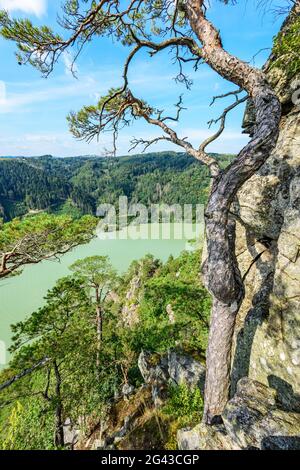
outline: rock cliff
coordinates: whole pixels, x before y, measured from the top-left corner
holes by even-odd
[[[235,395],[228,403],[222,415],[223,423],[210,427],[200,424],[192,429],[182,429],[177,432],[178,447],[183,450],[295,450],[300,449],[300,422],[298,413],[284,410],[278,406],[277,394],[275,390],[249,378],[245,377],[239,381]]]
[[[300,390],[300,146],[300,109],[297,91],[300,87],[300,75],[289,77],[286,72],[279,68],[272,68],[272,57],[266,66],[267,75],[281,101],[283,112],[279,140],[272,155],[255,176],[244,185],[239,194],[239,206],[237,234],[237,254],[240,268],[245,280],[246,295],[237,320],[233,358],[233,373],[232,394],[234,394],[238,380],[243,377],[247,376],[275,389],[283,405],[290,410],[300,410],[299,398]],[[251,133],[251,113],[247,112],[244,127]]]
[[[222,415],[222,423],[212,427],[201,424],[192,429],[183,429],[178,432],[178,445],[180,449],[226,450],[245,449],[300,449],[300,443],[300,158],[300,72],[291,75],[287,68],[274,66],[277,58],[272,54],[265,67],[268,79],[276,91],[282,105],[282,115],[279,140],[271,156],[255,175],[243,186],[238,195],[238,202],[235,216],[237,223],[236,253],[245,285],[245,297],[237,319],[233,344],[231,398]],[[252,105],[248,102],[243,125],[245,133],[252,134],[255,117]],[[300,4],[296,4],[292,13],[283,25],[281,33],[285,34],[292,21],[299,21]]]

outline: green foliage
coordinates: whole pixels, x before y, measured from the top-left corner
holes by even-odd
[[[44,250],[50,252],[60,245],[64,246],[67,242],[71,243],[71,241],[79,243],[88,240],[91,236],[92,229],[95,227],[96,221],[93,217],[87,216],[75,221],[70,217],[66,216],[58,216],[47,214],[42,214],[37,216],[24,218],[23,220],[17,219],[2,225],[0,233],[0,250],[4,251],[14,247],[15,244],[22,240],[27,236],[44,236]]]
[[[89,416],[96,412],[100,417],[102,410],[106,405],[98,391],[105,386],[107,374],[107,362],[111,363],[112,358],[105,350],[102,355],[102,369],[100,373],[99,383],[96,379],[95,362],[96,348],[94,339],[95,331],[92,306],[80,280],[73,277],[68,277],[58,281],[55,287],[46,296],[46,305],[31,315],[28,319],[13,326],[13,345],[11,349],[14,355],[10,365],[10,374],[15,374],[30,369],[42,358],[49,358],[44,366],[36,369],[27,377],[16,383],[11,389],[5,390],[1,393],[1,402],[12,403],[16,397],[21,396],[20,402],[24,410],[15,417],[18,421],[17,426],[12,422],[10,416],[2,417],[2,427],[10,426],[12,437],[9,445],[13,448],[31,448],[35,445],[48,448],[54,447],[53,434],[55,413],[60,410],[62,422],[68,417],[76,422],[80,417]],[[110,380],[114,376],[110,373]],[[110,389],[110,396],[114,393]],[[26,437],[31,435],[32,439]]]
[[[0,229],[0,255],[2,259],[2,267],[0,271],[0,278],[9,275],[18,274],[22,268],[27,264],[34,264],[48,258],[52,258],[68,251],[74,247],[87,242],[93,238],[95,228],[97,223],[97,219],[91,216],[85,216],[80,219],[73,220],[72,217],[63,215],[59,216],[44,213],[39,215],[25,218],[21,220],[17,219],[2,225]]]
[[[9,450],[14,447],[16,439],[16,434],[18,433],[18,429],[20,421],[20,416],[22,412],[22,406],[18,400],[13,408],[9,417],[8,422],[8,427],[5,439],[4,439],[1,450]]]
[[[39,27],[34,26],[29,19],[11,19],[6,11],[0,11],[0,19],[1,35],[6,39],[15,41],[17,45],[18,51],[16,55],[18,62],[20,65],[28,63],[38,68],[42,73],[46,74],[53,70],[53,64],[56,60],[55,53],[55,45],[60,43],[62,39],[59,35],[53,33],[51,29],[46,25]],[[50,56],[50,63],[45,60],[38,44],[46,44],[47,51]],[[47,54],[45,50],[43,54]]]
[[[13,376],[31,368],[44,357],[48,361],[0,393],[0,447],[14,449],[57,448],[53,438],[57,430],[55,417],[60,409],[62,421],[69,418],[75,423],[81,422],[84,430],[87,422],[87,428],[104,416],[125,379],[137,387],[143,382],[136,362],[142,349],[147,349],[156,353],[164,352],[170,347],[177,346],[203,359],[210,299],[199,278],[199,252],[184,252],[178,259],[171,258],[164,265],[150,255],[133,263],[116,285],[115,273],[106,257],[97,256],[77,261],[73,266],[74,275],[60,280],[47,294],[45,306],[23,321],[13,325],[13,356],[9,368],[0,374],[0,384]],[[197,390],[189,391],[181,387],[177,389],[171,388],[169,400],[163,413],[173,424],[168,445],[172,448],[176,426],[192,422],[201,413],[202,403]],[[135,300],[139,305],[140,323],[132,329],[123,327],[120,316],[132,278],[139,277],[139,291]],[[103,335],[100,349],[98,349],[94,302],[90,287],[102,286],[107,292],[113,285],[120,299],[114,303],[110,300],[102,299],[104,312]],[[172,305],[177,320],[171,324],[166,309],[168,303]],[[60,379],[58,391],[57,371]],[[99,365],[95,360],[98,356]]]
[[[42,400],[37,398],[36,400],[32,401],[28,400],[22,404],[18,401],[11,407],[11,411],[5,432],[5,437],[3,442],[0,437],[0,450],[37,450],[41,449],[50,450],[54,449],[53,441],[54,429],[54,416],[44,412],[45,405]]]
[[[112,266],[109,260],[109,256],[92,256],[84,259],[78,260],[70,266],[70,270],[73,271],[78,278],[83,280],[90,288],[95,287],[100,287],[103,293],[107,293],[108,289],[112,289],[117,279],[117,275],[116,271]]]
[[[81,139],[86,136],[89,140],[89,133],[87,136],[86,134],[92,126],[95,130],[99,124],[99,120],[105,119],[105,121],[113,120],[114,116],[119,113],[122,108],[125,97],[125,95],[120,88],[117,89],[111,88],[106,96],[101,97],[96,106],[94,105],[84,106],[78,113],[72,112],[70,113],[67,118],[71,132],[76,138]]]
[[[168,399],[163,409],[164,413],[173,417],[181,418],[181,423],[187,425],[191,425],[196,422],[200,421],[203,410],[203,398],[201,392],[199,388],[195,388],[191,389],[186,385],[178,385],[180,386],[170,385],[168,392]]]
[[[300,69],[300,58],[299,54],[300,46],[300,17],[295,15],[295,17],[290,23],[288,27],[278,34],[274,41],[273,54],[275,55],[275,59],[271,66],[272,68],[277,67],[281,68],[288,73],[288,77],[292,77],[299,73]]]
[[[78,217],[83,214],[94,214],[98,205],[102,203],[117,204],[119,196],[125,196],[129,197],[129,202],[178,204],[191,204],[206,203],[208,196],[210,180],[208,170],[196,162],[193,158],[181,153],[169,152],[162,152],[110,159],[81,157],[65,158],[54,158],[47,156],[38,158],[10,159],[0,160],[0,210],[6,221],[25,214],[31,210],[41,210]],[[222,167],[226,166],[234,159],[232,155],[217,156]]]
[[[73,218],[73,219],[77,219],[81,217],[82,216],[82,212],[75,204],[72,200],[71,197],[64,202],[60,205],[56,206],[55,213],[58,215],[67,215]]]
[[[13,339],[12,351],[18,351],[18,353],[14,358],[13,364],[19,364],[26,367],[30,366],[32,362],[40,359],[45,356],[54,359],[64,359],[67,355],[72,353],[72,345],[71,341],[78,343],[81,339],[77,337],[80,331],[88,333],[89,331],[85,322],[86,318],[90,316],[89,307],[89,300],[84,290],[80,281],[71,277],[66,277],[58,281],[52,290],[49,291],[45,297],[46,305],[35,312],[27,319],[12,326],[12,330],[14,334]],[[87,335],[85,341],[89,340]],[[26,346],[21,347],[24,343]]]
[[[170,421],[168,428],[168,438],[165,447],[168,450],[177,450],[177,431],[185,427],[193,427],[201,421],[204,405],[203,398],[199,388],[190,388],[185,385],[169,385],[168,398],[166,403],[162,410],[163,415],[167,417]]]
[[[178,259],[170,258],[168,262],[157,269],[155,273],[144,284],[142,297],[139,310],[142,321],[130,335],[128,339],[133,349],[139,351],[143,349],[155,352],[163,352],[179,343],[187,351],[197,351],[203,358],[207,343],[208,325],[211,303],[210,297],[203,286],[199,275],[200,257],[199,251],[193,252],[183,252]],[[171,323],[167,311],[169,305],[175,316],[175,323]]]
[[[49,210],[60,204],[67,199],[71,191],[71,187],[66,177],[58,173],[48,172],[49,165],[46,159],[42,158],[41,160],[37,159],[24,160],[14,159],[3,159],[0,163],[0,204],[3,208],[4,216],[8,220],[23,214],[31,210]]]

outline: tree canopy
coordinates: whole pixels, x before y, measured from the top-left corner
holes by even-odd
[[[19,391],[22,390],[22,397],[36,396],[36,405],[44,409],[43,413],[52,418],[52,425],[55,431],[55,437],[54,444],[58,447],[64,446],[63,427],[64,420],[76,401],[78,406],[86,383],[88,371],[92,370],[92,363],[91,359],[95,353],[93,338],[93,329],[91,321],[91,310],[89,301],[81,282],[70,277],[59,280],[56,285],[46,296],[46,305],[31,315],[28,319],[13,326],[13,345],[10,350],[15,353],[10,369],[10,376],[12,372],[29,371],[30,375],[24,374],[24,378],[16,383],[14,393],[10,394],[9,402],[17,400]],[[37,438],[35,429],[30,428],[33,446]],[[92,372],[89,378],[89,386],[92,391],[94,379]],[[1,386],[3,390],[12,383],[11,379],[5,384]],[[22,373],[16,378],[21,379]]]
[[[108,417],[115,402],[122,406],[122,386],[126,383],[134,386],[138,390],[143,381],[137,366],[137,361],[142,349],[163,354],[170,348],[178,348],[204,359],[207,335],[210,300],[198,274],[199,251],[185,252],[177,259],[170,258],[164,265],[150,255],[133,263],[121,278],[116,290],[116,299],[106,303],[101,347],[98,351],[95,323],[95,303],[82,276],[73,275],[59,280],[46,296],[45,305],[26,319],[13,326],[12,358],[7,368],[0,373],[0,449],[59,449],[68,445],[61,431],[67,419],[86,436],[90,436],[92,430],[99,426],[100,419]],[[129,330],[122,322],[122,307],[128,302],[127,293],[137,275],[139,276],[139,323]],[[187,426],[190,422],[188,410],[182,409],[182,400],[177,397],[172,409],[173,419],[184,416]],[[80,261],[80,272],[90,272],[95,263],[101,263],[99,259],[86,261]],[[177,322],[171,322],[167,312],[168,303],[172,305]],[[191,390],[187,395],[192,398]],[[95,360],[99,356],[98,365]]]
[[[97,223],[97,219],[91,216],[85,216],[80,219],[73,220],[70,216],[57,216],[49,214],[42,214],[34,217],[27,217],[21,220],[17,219],[2,225],[0,232],[0,279],[7,276],[19,274],[25,265],[34,264],[47,259],[57,259],[61,255],[81,244],[89,242],[94,236],[94,231]]]
[[[20,159],[5,159],[0,161],[0,213],[6,222],[14,218],[25,215],[29,212],[41,210],[56,214],[70,215],[75,218],[88,214],[95,214],[97,206],[102,203],[108,203],[118,205],[119,196],[127,196],[129,204],[138,202],[145,204],[157,203],[174,204],[197,204],[207,202],[210,181],[208,169],[196,163],[193,158],[183,153],[165,152],[141,154],[124,157],[106,158],[77,157],[65,158],[44,157]],[[233,159],[235,155],[215,155],[221,167],[225,168]],[[188,183],[189,191],[185,191]]]

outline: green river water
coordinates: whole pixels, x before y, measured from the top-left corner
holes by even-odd
[[[59,261],[47,261],[37,265],[27,266],[20,276],[2,280],[0,284],[0,368],[3,368],[10,358],[7,350],[11,342],[11,332],[10,325],[24,319],[34,311],[43,305],[43,299],[48,289],[53,287],[57,279],[70,274],[69,267],[75,260],[96,255],[109,256],[112,264],[120,273],[126,271],[131,262],[144,256],[149,253],[165,262],[170,255],[177,256],[183,249],[192,249],[188,241],[193,238],[192,231],[172,226],[171,234],[169,238],[167,229],[165,235],[170,239],[126,239],[122,239],[122,233],[117,235],[120,238],[114,239],[112,234],[101,239],[97,238],[92,240],[89,244],[80,246],[65,255]],[[153,230],[157,234],[157,225],[152,224],[142,229]]]

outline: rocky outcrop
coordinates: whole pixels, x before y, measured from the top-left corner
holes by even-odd
[[[276,390],[249,379],[245,378],[238,383],[237,392],[233,399],[229,401],[222,416],[225,428],[231,440],[242,449],[279,450],[300,449],[300,415],[297,413],[284,411],[278,406]]]
[[[178,432],[178,444],[180,449],[300,449],[300,149],[300,105],[299,101],[300,75],[288,76],[286,71],[273,66],[274,60],[272,55],[265,67],[266,73],[282,104],[282,115],[279,138],[276,147],[268,160],[252,178],[244,184],[239,193],[235,217],[237,221],[236,253],[245,286],[245,297],[237,319],[233,344],[231,398],[222,415],[223,423],[210,427],[200,424],[195,429],[183,429]],[[250,101],[246,110],[243,127],[246,133],[252,135],[255,118],[253,107]],[[287,27],[295,16],[290,16],[282,28]],[[300,3],[293,8],[299,16]]]
[[[154,276],[160,265],[160,261],[151,255],[147,255],[142,259],[137,262],[133,262],[130,268],[131,274],[128,284],[121,310],[121,319],[122,325],[126,328],[132,328],[140,322],[139,313],[139,308],[141,299],[143,296],[143,290],[146,281]]]
[[[175,324],[176,322],[175,312],[174,311],[171,304],[168,304],[166,308],[166,312],[169,318],[169,323],[171,324]]]
[[[237,255],[241,271],[245,281],[246,295],[237,320],[233,352],[232,395],[235,393],[238,380],[247,376],[272,387],[277,391],[281,406],[290,411],[300,411],[300,226],[300,107],[295,97],[295,88],[300,89],[300,76],[288,77],[284,70],[272,68],[272,57],[266,67],[267,75],[282,102],[283,110],[279,140],[273,153],[257,174],[244,184],[239,193],[239,202],[237,232]],[[247,132],[251,132],[251,105],[244,122]]]
[[[164,448],[165,440],[168,434],[168,420],[161,418],[159,412],[154,406],[152,398],[151,389],[147,384],[144,384],[126,399],[120,398],[112,403],[101,421],[93,431],[88,439],[75,446],[79,450],[134,450],[138,449],[149,450],[155,450]]]
[[[184,384],[191,388],[199,387],[202,391],[204,390],[205,368],[201,363],[192,357],[180,352],[171,349],[165,355],[153,354],[143,351],[140,355],[138,361],[138,365],[142,376],[146,384],[151,386],[153,401],[156,407],[162,406],[166,398],[168,384],[180,385]]]
[[[74,425],[70,419],[71,418],[67,418],[65,421],[63,428],[64,438],[64,442],[67,447],[73,449],[74,447],[78,442],[82,436],[78,425]]]
[[[198,361],[193,358],[193,357],[177,351],[170,349],[165,355],[154,354],[144,351],[140,355],[138,361],[138,365],[141,373],[146,383],[150,383],[156,381],[160,381],[165,382],[170,381],[177,385],[185,384],[192,388],[193,387],[198,387],[203,388],[205,375],[205,367]]]
[[[177,385],[186,384],[189,388],[198,387],[204,392],[205,371],[205,367],[201,363],[190,356],[185,354],[179,353],[171,349],[168,353],[168,371],[171,381]]]
[[[222,415],[223,424],[208,426],[201,424],[192,429],[184,429],[177,432],[178,445],[181,450],[247,450],[251,449],[264,450],[279,450],[300,449],[300,417],[298,413],[285,411],[278,406],[277,395],[275,390],[251,379],[245,378],[238,383],[236,395],[228,403]]]
[[[225,426],[221,424],[213,426],[207,426],[204,424],[198,424],[195,428],[191,429],[180,429],[177,434],[177,438],[178,446],[179,450],[240,450],[240,448],[234,444],[231,440],[226,431]]]
[[[139,276],[134,276],[130,283],[130,287],[126,295],[126,299],[122,309],[122,321],[124,326],[128,328],[134,327],[139,321],[138,311],[139,305],[138,295],[141,287],[141,281]]]
[[[122,387],[122,396],[126,399],[127,399],[133,394],[135,390],[134,386],[130,385],[129,383],[125,383]]]

